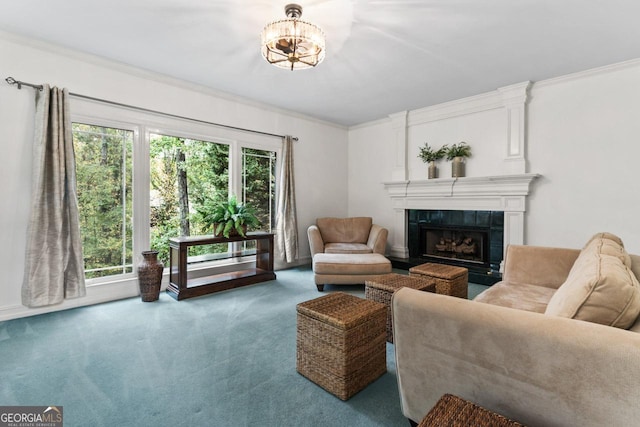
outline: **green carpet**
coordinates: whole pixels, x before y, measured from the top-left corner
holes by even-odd
[[[344,403],[300,375],[295,371],[296,304],[319,296],[308,267],[277,272],[278,280],[178,302],[163,293],[156,303],[144,303],[135,298],[0,323],[0,352],[1,366],[0,405],[64,406],[64,426],[408,426],[400,408],[392,344],[387,344],[388,373]],[[363,286],[327,287],[325,293],[338,289],[363,296]]]
[[[63,405],[65,426],[408,426],[400,410],[392,348],[388,345],[388,373],[345,403],[298,374],[295,369],[296,304],[319,296],[308,267],[278,272],[278,280],[178,302],[164,294],[155,303],[143,303],[136,298],[0,323],[0,348],[1,368],[0,405]],[[364,294],[361,287],[345,287],[355,293]]]

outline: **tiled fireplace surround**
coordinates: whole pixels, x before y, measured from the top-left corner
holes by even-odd
[[[474,276],[472,283],[491,284],[497,281],[501,276],[500,269],[503,258],[504,220],[504,211],[448,210],[421,210],[409,209],[408,214],[407,236],[410,260],[408,264],[417,265],[427,262],[443,263],[462,266],[468,268],[470,276]]]
[[[504,251],[509,244],[524,244],[524,225],[526,206],[526,199],[531,181],[539,175],[533,174],[510,175],[483,177],[445,178],[415,181],[387,182],[385,186],[392,201],[395,213],[395,218],[390,240],[392,257],[410,261],[409,241],[416,238],[408,235],[416,229],[410,229],[409,210],[424,210],[500,212],[504,212],[503,251],[500,261],[504,259]]]

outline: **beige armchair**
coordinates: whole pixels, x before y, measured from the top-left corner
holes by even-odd
[[[313,264],[314,277],[316,285],[319,291],[323,290],[325,284],[361,284],[378,275],[392,272],[391,262],[384,256],[388,232],[386,228],[373,224],[372,217],[352,217],[350,218],[318,218],[315,225],[311,225],[308,229],[308,235]]]
[[[316,253],[348,254],[358,254],[377,253],[384,256],[388,234],[387,229],[373,223],[372,217],[352,217],[350,218],[318,218],[315,225],[308,227],[308,234],[312,258]]]

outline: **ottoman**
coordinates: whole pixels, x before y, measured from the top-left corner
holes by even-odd
[[[314,278],[318,291],[323,291],[325,284],[364,284],[366,280],[370,279],[381,274],[391,273],[392,269],[391,262],[384,256],[377,253],[354,254],[316,253],[313,258],[313,264]]]
[[[386,328],[386,338],[388,342],[393,343],[391,300],[394,292],[403,287],[407,287],[423,291],[435,292],[436,286],[434,280],[422,277],[405,275],[393,273],[379,276],[374,279],[365,281],[365,298],[382,303],[387,307]]]
[[[480,427],[524,427],[523,425],[459,397],[449,394],[444,394],[421,422],[418,427],[434,427],[438,426],[463,427],[473,426]]]
[[[431,278],[435,280],[436,286],[436,293],[458,297],[466,299],[468,296],[468,271],[465,267],[460,267],[434,263],[427,263],[413,267],[409,269],[409,274],[413,276]]]
[[[296,371],[342,400],[347,400],[386,372],[386,344],[385,335],[386,307],[382,304],[341,292],[335,292],[297,305]]]

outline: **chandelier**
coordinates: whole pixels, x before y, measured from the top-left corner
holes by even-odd
[[[325,56],[325,35],[319,27],[311,23],[299,20],[302,13],[302,6],[295,4],[288,4],[285,8],[285,12],[288,19],[281,20],[269,23],[264,28],[261,35],[262,49],[262,56],[270,63],[281,68],[295,70],[311,68],[322,62]]]

